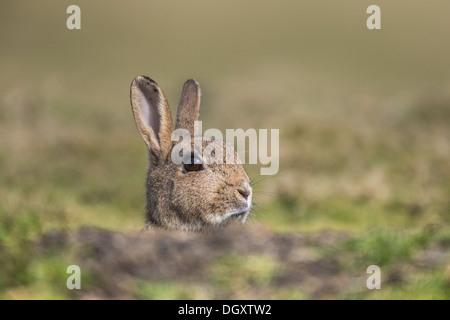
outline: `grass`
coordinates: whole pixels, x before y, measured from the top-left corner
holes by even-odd
[[[40,236],[54,230],[73,230],[85,225],[134,233],[142,227],[145,203],[144,188],[147,151],[134,126],[129,105],[129,84],[135,75],[144,74],[154,77],[165,91],[174,114],[183,81],[194,76],[203,88],[201,116],[204,128],[280,128],[280,172],[257,183],[255,220],[278,232],[293,233],[310,231],[337,230],[348,232],[354,238],[341,250],[363,261],[371,261],[389,269],[399,263],[408,264],[419,250],[437,245],[448,249],[450,220],[450,138],[449,41],[448,3],[430,6],[419,1],[402,1],[382,4],[383,24],[381,32],[365,31],[365,5],[349,1],[331,2],[325,7],[310,1],[303,3],[288,1],[282,6],[267,2],[237,2],[214,4],[199,0],[189,4],[159,2],[133,1],[134,5],[117,4],[95,3],[79,0],[83,15],[82,31],[73,33],[65,28],[66,4],[43,1],[38,3],[8,2],[0,13],[2,48],[0,52],[0,251],[0,297],[5,299],[26,298],[58,299],[77,297],[59,288],[66,278],[63,267],[70,262],[70,254],[35,255],[33,245]],[[268,257],[255,256],[243,257],[231,255],[218,259],[211,270],[209,290],[192,283],[189,291],[177,283],[138,282],[134,288],[138,297],[155,299],[211,297],[216,289],[228,296],[258,296],[247,287],[267,288],[280,267]],[[448,298],[448,271],[431,270],[422,274],[412,274],[406,283],[355,297],[381,299]],[[300,289],[285,287],[262,293],[265,297],[294,299],[307,297]],[[248,171],[258,180],[258,166],[247,165]],[[442,227],[435,235],[424,231],[437,225]],[[232,271],[234,267],[244,268],[239,279]]]
[[[188,300],[195,299],[242,299],[246,297],[253,299],[304,299],[309,296],[299,288],[286,286],[273,288],[272,285],[276,277],[282,270],[282,265],[270,257],[254,254],[243,256],[231,253],[218,258],[213,262],[208,271],[208,276],[204,283],[189,283],[161,282],[155,281],[151,282],[141,281],[137,281],[134,285],[134,292],[138,298],[147,299],[163,300],[182,299]]]
[[[212,266],[210,272],[211,281],[218,286],[233,290],[237,293],[241,290],[240,286],[246,286],[259,285],[263,286],[269,284],[281,267],[272,259],[264,256],[256,255],[252,255],[244,257],[233,254],[225,256],[219,258]],[[239,269],[239,273],[235,271]]]
[[[364,265],[371,264],[377,265],[381,267],[393,263],[401,261],[410,261],[414,253],[427,247],[431,239],[430,235],[426,232],[402,232],[383,229],[381,230],[375,230],[358,238],[351,240],[347,245],[348,251],[361,253],[356,262],[359,267],[361,267],[358,263],[363,263]]]
[[[155,282],[151,283],[140,281],[135,284],[134,289],[135,293],[138,297],[142,299],[159,300],[177,300],[175,299],[184,300],[201,299],[205,299],[209,296],[201,291],[203,290],[197,288],[193,285],[180,284],[167,282]]]
[[[378,290],[368,290],[364,293],[344,295],[343,298],[348,299],[390,300],[448,300],[450,296],[448,292],[448,285],[449,277],[441,271],[434,271],[432,272],[420,273],[415,275],[405,283],[390,286],[387,288],[382,287]]]

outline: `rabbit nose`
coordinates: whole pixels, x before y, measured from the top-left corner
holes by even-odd
[[[252,191],[251,188],[247,182],[244,183],[236,189],[242,197],[246,200],[248,199],[251,194]]]
[[[246,199],[248,199],[248,197],[250,194],[250,192],[246,189],[238,189],[238,192]]]

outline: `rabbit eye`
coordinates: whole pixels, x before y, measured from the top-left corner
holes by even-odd
[[[184,169],[187,171],[198,171],[203,169],[203,167],[201,159],[194,155],[191,155],[191,158],[189,163],[185,163],[184,165]]]

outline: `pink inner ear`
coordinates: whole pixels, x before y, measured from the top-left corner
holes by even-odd
[[[144,88],[140,87],[138,88],[139,94],[138,101],[136,101],[141,111],[142,121],[145,126],[152,131],[158,143],[160,143],[159,134],[161,122],[160,107],[159,105],[160,103],[159,91],[155,88],[150,86]]]

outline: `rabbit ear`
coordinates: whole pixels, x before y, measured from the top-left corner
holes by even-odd
[[[172,146],[171,137],[173,127],[170,110],[166,99],[161,89],[156,82],[149,78],[144,76],[138,76],[132,81],[130,92],[130,96],[132,109],[138,131],[150,150],[151,156],[151,161],[155,163],[165,159],[169,154]]]
[[[194,121],[199,120],[200,98],[201,94],[199,84],[193,79],[188,79],[184,84],[178,108],[175,128],[178,129],[182,128],[186,129],[190,132],[191,136],[194,136]]]

